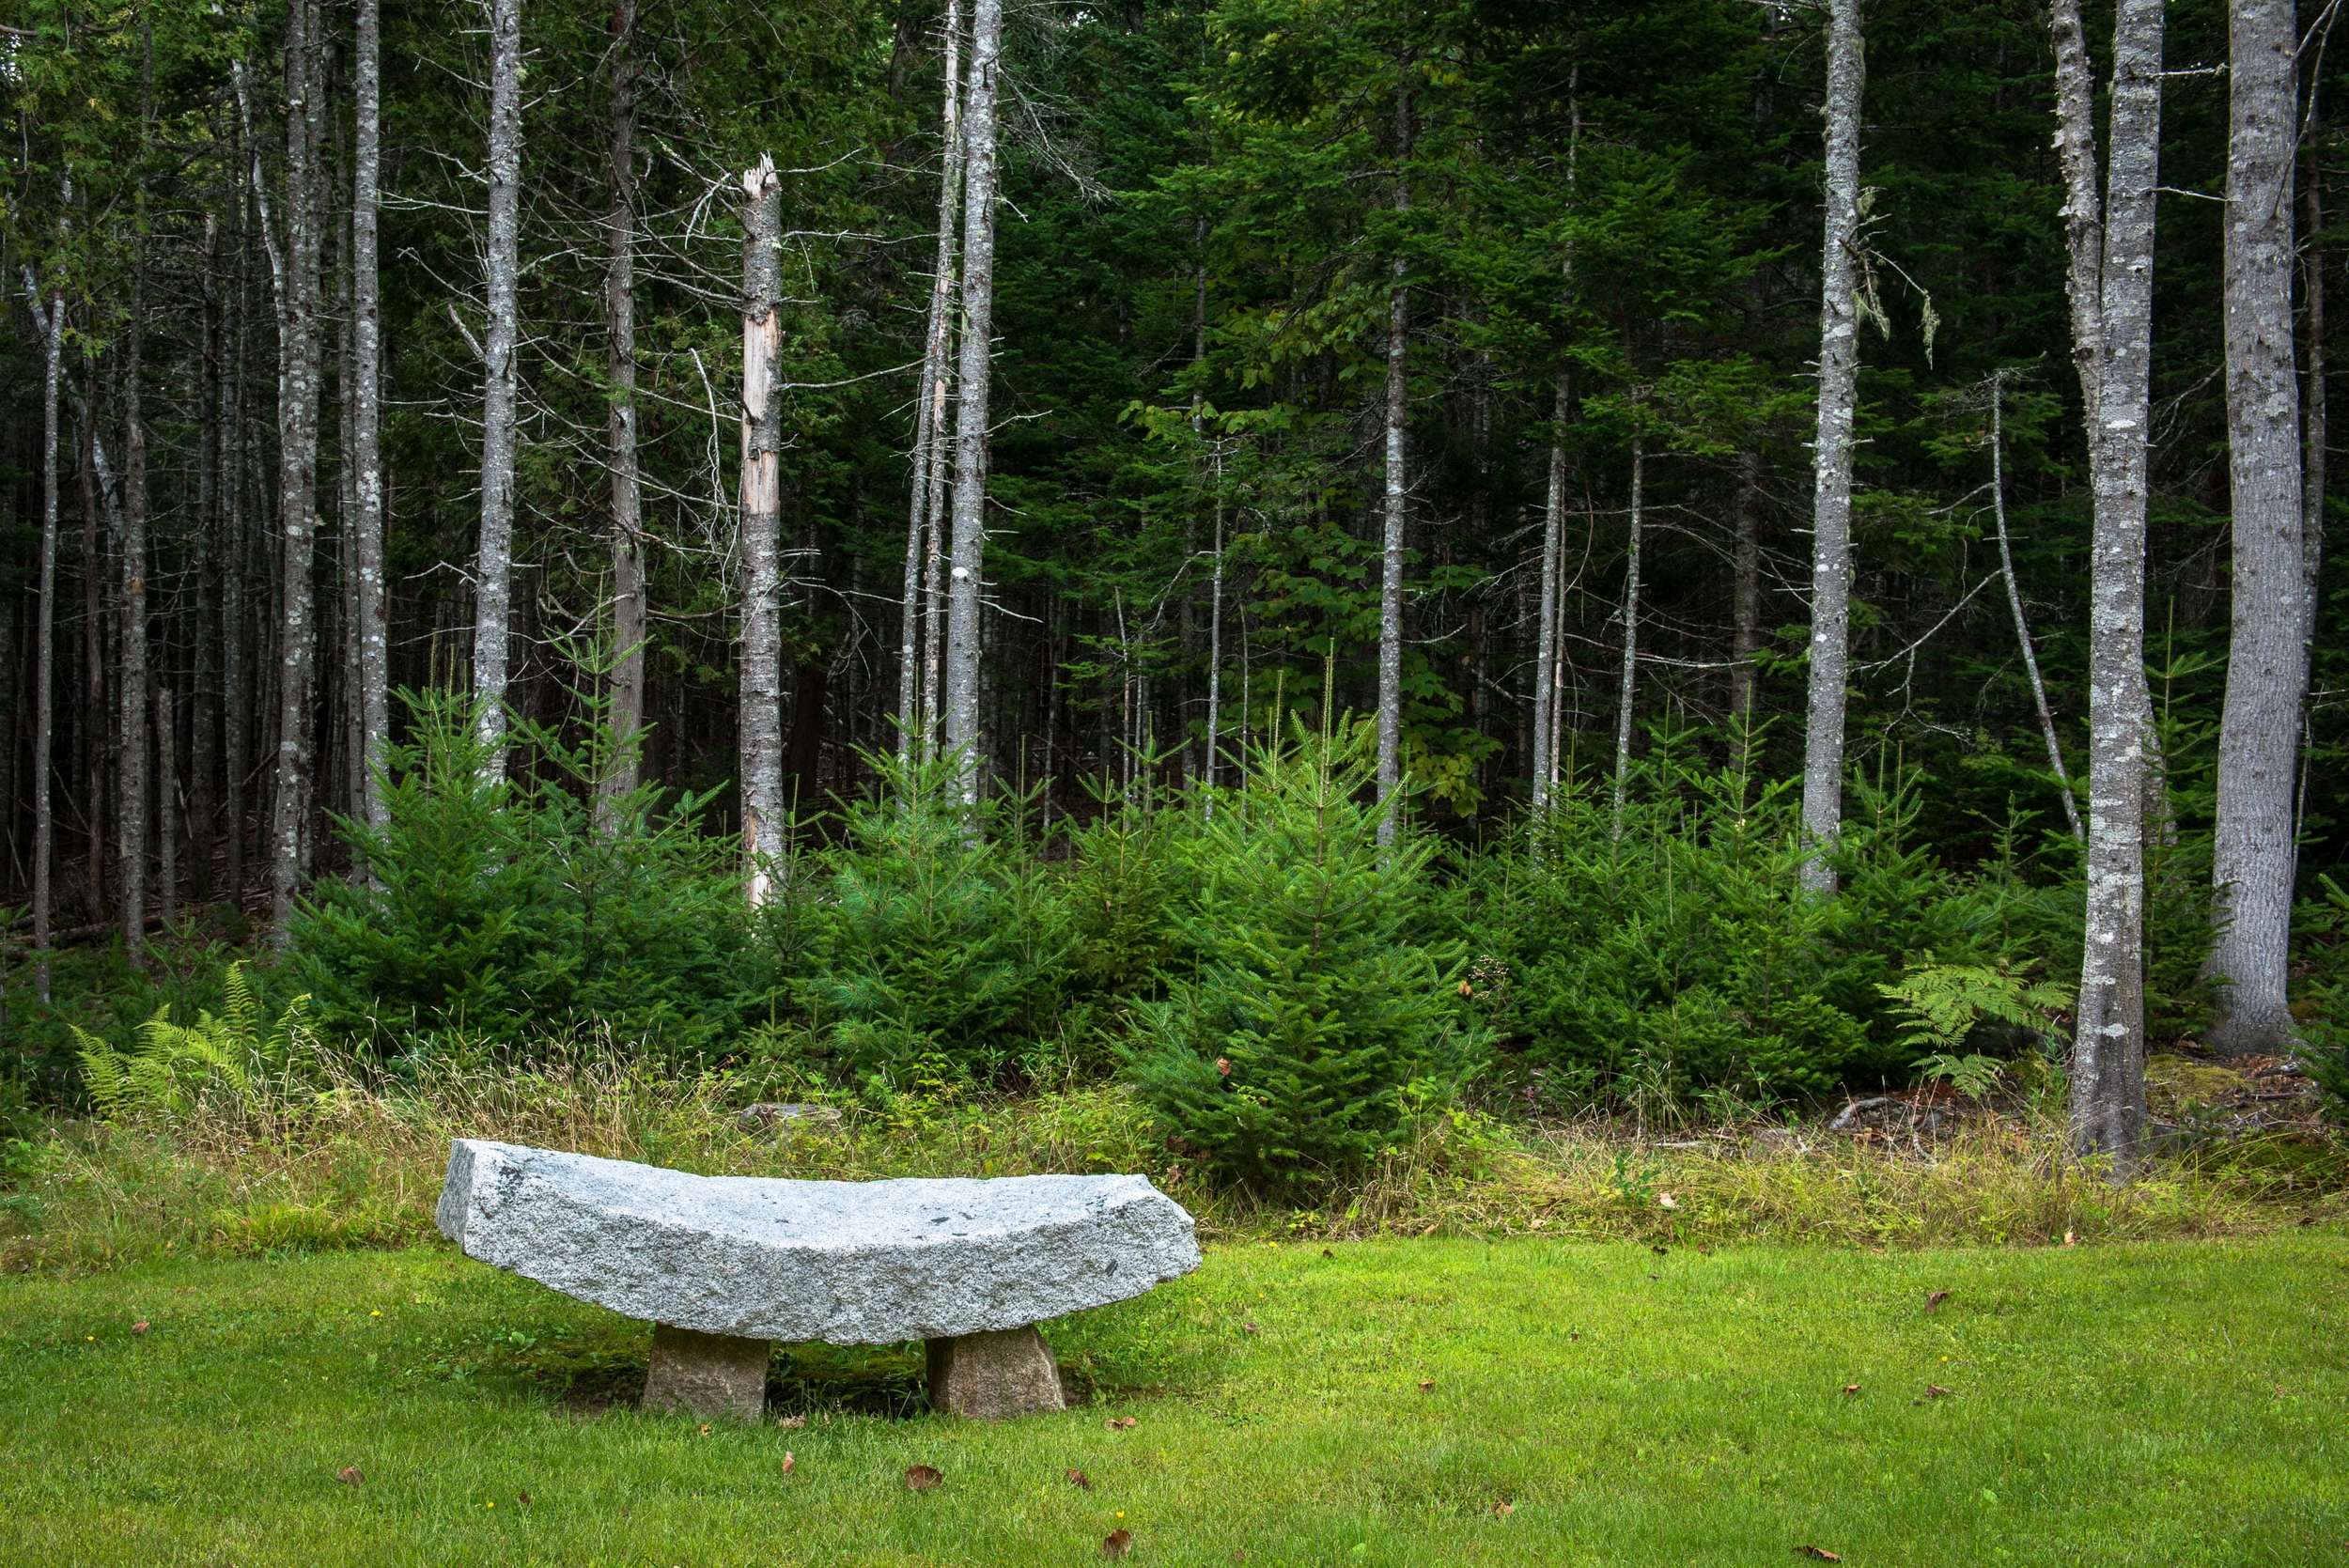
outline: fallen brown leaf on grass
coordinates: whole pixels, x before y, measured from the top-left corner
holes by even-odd
[[[2077,1235],[2074,1231],[2067,1229],[2064,1234],[2061,1244],[2065,1247],[2076,1247],[2077,1243]],[[2304,1218],[2300,1222],[2304,1225],[2310,1223],[2309,1219]]]
[[[1812,1545],[1804,1545],[1795,1548],[1795,1553],[1822,1560],[1838,1561],[1842,1560],[1841,1554],[1832,1550]]]
[[[1242,1328],[1245,1333],[1255,1336],[1259,1331],[1259,1325],[1252,1320],[1243,1323]]]
[[[1434,1380],[1423,1380],[1419,1386],[1420,1391],[1423,1393],[1429,1393],[1433,1391],[1435,1385]]]
[[[1068,1482],[1079,1488],[1090,1490],[1091,1483],[1083,1469],[1070,1468],[1065,1472]]]
[[[795,1453],[787,1449],[781,1462],[781,1471],[786,1474],[789,1474],[795,1467],[796,1462]]]
[[[908,1467],[904,1474],[905,1484],[910,1491],[925,1491],[937,1487],[942,1481],[942,1473],[937,1468],[928,1465],[917,1464]]]
[[[793,1414],[777,1418],[775,1423],[778,1428],[786,1430],[797,1430],[803,1429],[807,1423],[805,1414]]]
[[[1101,1554],[1104,1558],[1114,1560],[1126,1558],[1132,1550],[1132,1538],[1129,1529],[1120,1528],[1110,1533],[1102,1542]]]
[[[1947,1290],[1935,1290],[1928,1295],[1924,1311],[1927,1315],[1933,1314],[1944,1301],[1950,1298],[1952,1293]]]
[[[151,1326],[148,1320],[141,1320],[132,1325],[131,1331],[133,1335],[143,1335],[148,1332]]]
[[[1112,1431],[1128,1430],[1138,1425],[1138,1418],[1129,1415],[1122,1418],[1111,1418],[1105,1422],[1106,1428]]]
[[[1842,1392],[1847,1396],[1855,1395],[1860,1391],[1861,1384],[1856,1381],[1843,1386]]]
[[[531,1508],[533,1500],[530,1493],[525,1488],[517,1492],[517,1502],[520,1507],[526,1509]]]
[[[356,1466],[346,1466],[337,1472],[336,1479],[343,1483],[355,1487],[363,1483],[364,1476]]]
[[[1929,1399],[1946,1397],[1950,1395],[1952,1390],[1944,1387],[1929,1383],[1925,1389],[1925,1396]]]
[[[1514,1513],[1514,1505],[1508,1498],[1503,1498],[1497,1500],[1491,1507],[1492,1514],[1498,1517],[1506,1517]]]
[[[713,1429],[711,1423],[704,1422],[699,1425],[698,1435],[704,1436],[709,1436]]]

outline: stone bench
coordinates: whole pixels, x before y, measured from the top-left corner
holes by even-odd
[[[1190,1216],[1140,1175],[835,1182],[698,1175],[624,1161],[476,1140],[456,1141],[435,1220],[467,1255],[654,1326],[646,1405],[753,1419],[761,1415],[770,1343],[890,1343],[926,1340],[931,1405],[953,1415],[996,1417],[1064,1407],[1057,1367],[1035,1325],[1052,1317],[1137,1296],[1200,1265]]]

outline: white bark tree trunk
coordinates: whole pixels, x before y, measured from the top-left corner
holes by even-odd
[[[1555,378],[1553,396],[1553,433],[1548,455],[1539,582],[1532,746],[1533,759],[1531,806],[1538,818],[1550,805],[1552,738],[1557,717],[1556,664],[1563,511],[1565,506],[1566,461],[1563,436],[1569,411],[1569,380],[1563,369]]]
[[[512,600],[517,380],[521,123],[521,0],[490,0],[490,62],[484,362],[484,402],[479,535],[475,568],[475,616],[473,681],[477,735],[495,750],[484,768],[487,778],[504,776]]]
[[[938,701],[934,659],[925,679],[923,643],[926,567],[935,556],[935,476],[942,473],[944,408],[951,365],[957,219],[964,161],[961,131],[960,0],[948,0],[943,23],[941,137],[942,156],[931,287],[922,369],[914,401],[915,426],[909,500],[909,530],[902,588],[897,756],[901,764],[932,751],[927,739]],[[933,623],[937,613],[934,583],[926,599]]]
[[[2165,0],[2121,0],[2115,18],[2112,106],[2099,274],[2091,458],[2094,505],[2090,654],[2090,826],[2084,951],[2071,1083],[2070,1137],[2075,1152],[2108,1157],[2117,1179],[2133,1174],[2139,1161],[2144,1123],[2143,923],[2150,701],[2143,663],[2152,292]],[[2060,79],[2066,34],[2078,34],[2076,0],[2055,0]],[[2092,132],[2068,121],[2075,95],[2059,92],[2059,113],[2068,116],[2059,139],[2091,145]]]
[[[59,406],[65,306],[62,292],[52,292],[45,314],[41,312],[38,288],[28,269],[25,275],[26,292],[40,318],[43,354],[41,522],[33,760],[33,799],[35,821],[32,922],[36,959],[36,998],[45,1006],[51,996],[49,955],[54,896],[54,830],[51,787],[54,729],[56,550],[59,515]]]
[[[2305,731],[2322,604],[2320,590],[2324,546],[2327,431],[2325,252],[2321,240],[2325,225],[2320,171],[2310,159],[2303,199],[2304,232],[2303,287],[2305,371],[2302,402],[2304,603],[2300,724]],[[2309,760],[2304,748],[2298,818],[2306,819]],[[2309,116],[2312,126],[2316,115],[2313,87]]]
[[[385,491],[381,445],[381,363],[378,244],[381,143],[381,0],[358,0],[353,81],[355,133],[350,241],[352,379],[347,459],[352,472],[353,516],[350,521],[355,567],[356,714],[358,718],[360,789],[366,821],[380,829],[389,824],[381,776],[389,741],[388,611],[384,572]]]
[[[1860,118],[1864,88],[1864,57],[1859,0],[1829,0],[1826,118],[1825,229],[1814,481],[1812,598],[1801,821],[1807,852],[1800,877],[1805,887],[1819,895],[1834,892],[1835,873],[1829,857],[1839,837],[1849,656],[1849,599],[1852,579],[1850,523],[1859,344],[1858,298]]]
[[[744,171],[743,371],[739,545],[744,581],[739,730],[743,837],[749,902],[755,908],[771,901],[784,849],[785,807],[782,776],[779,521],[780,497],[780,183],[770,159]]]
[[[1392,263],[1387,333],[1384,427],[1384,482],[1377,725],[1376,789],[1381,812],[1376,834],[1381,846],[1393,843],[1402,803],[1393,798],[1401,782],[1402,675],[1405,552],[1408,490],[1408,355],[1410,312],[1408,260],[1398,254]],[[1408,168],[1413,141],[1413,105],[1408,89],[1399,92],[1395,112],[1396,172],[1393,203],[1398,215],[1409,212],[1410,201]]]
[[[2003,375],[1995,375],[1991,381],[1991,414],[1992,505],[2000,567],[2019,646],[2050,767],[2059,785],[2065,816],[2075,841],[2086,840],[2032,642],[2012,557],[2003,490]]]
[[[613,573],[613,660],[607,691],[613,756],[599,787],[600,818],[609,830],[611,802],[636,790],[641,777],[641,755],[636,737],[644,722],[646,697],[646,569],[641,523],[641,475],[637,436],[637,370],[633,303],[633,262],[637,69],[633,54],[637,0],[614,0],[611,23],[610,106],[608,247],[605,290],[610,401],[607,414]]]
[[[1623,638],[1611,809],[1611,832],[1619,840],[1624,830],[1631,760],[1635,707],[1643,518],[1644,447],[1641,439],[1635,437],[1632,443],[1628,538],[1622,615]]]
[[[284,246],[271,245],[280,317],[279,520],[283,532],[275,782],[271,831],[272,908],[276,939],[282,943],[304,872],[304,839],[311,787],[311,692],[316,643],[313,560],[317,525],[316,476],[320,360],[319,312],[320,237],[313,221],[318,131],[313,101],[319,95],[313,31],[317,19],[309,0],[289,0],[286,54],[287,177]],[[257,202],[261,190],[256,163]]]
[[[1003,20],[1003,0],[974,0],[972,53],[966,90],[966,136],[961,332],[943,706],[945,745],[956,753],[960,800],[967,808],[977,804],[981,776],[979,676],[984,556],[997,176],[997,106]]]
[[[2225,222],[2224,322],[2232,522],[2232,635],[2220,733],[2214,842],[2214,936],[2206,970],[2217,984],[2217,1015],[2207,1042],[2224,1054],[2288,1050],[2297,1034],[2286,1000],[2295,858],[2294,801],[2305,641],[2301,431],[2293,307],[2297,38],[2293,0],[2232,0],[2230,9],[2230,134]]]

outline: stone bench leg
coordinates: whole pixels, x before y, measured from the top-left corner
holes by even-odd
[[[730,1418],[756,1421],[763,1416],[770,1344],[767,1340],[707,1333],[656,1324],[643,1404],[646,1409],[685,1412],[707,1419]]]
[[[992,1419],[1065,1409],[1063,1389],[1052,1355],[1036,1328],[1032,1327],[927,1340],[926,1354],[929,1402],[934,1410],[959,1417]]]

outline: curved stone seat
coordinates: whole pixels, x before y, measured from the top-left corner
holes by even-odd
[[[1191,1217],[1140,1175],[891,1180],[863,1183],[698,1175],[636,1163],[476,1140],[456,1141],[435,1219],[468,1255],[657,1327],[646,1402],[711,1413],[755,1414],[762,1399],[768,1341],[876,1343],[927,1340],[933,1404],[959,1414],[996,1415],[1061,1405],[1057,1374],[1034,1324],[1137,1295],[1199,1266]]]

